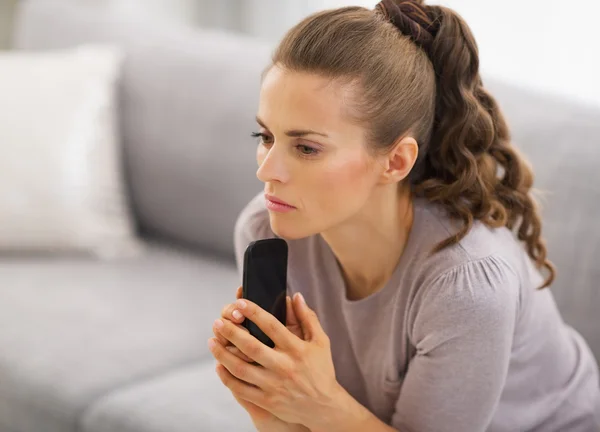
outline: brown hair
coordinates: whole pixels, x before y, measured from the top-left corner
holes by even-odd
[[[424,6],[421,1],[385,0],[373,10],[360,7],[346,7],[318,12],[304,19],[287,32],[273,54],[272,63],[291,71],[315,73],[329,79],[354,85],[357,90],[346,108],[349,118],[366,127],[368,144],[372,150],[389,150],[403,136],[411,134],[419,143],[419,155],[408,180],[415,193],[443,206],[451,216],[463,222],[463,228],[436,246],[434,252],[461,241],[477,219],[491,227],[506,227],[516,231],[518,239],[525,243],[527,252],[538,268],[545,267],[550,274],[541,288],[549,286],[555,278],[555,268],[547,259],[546,247],[541,235],[541,219],[534,201],[529,194],[533,181],[532,171],[528,163],[511,144],[507,124],[494,98],[484,89],[479,72],[478,48],[469,28],[460,16],[450,9],[438,6]]]

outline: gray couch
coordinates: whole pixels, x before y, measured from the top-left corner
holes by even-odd
[[[50,0],[22,2],[14,42],[18,49],[40,49],[71,46],[86,41],[112,41],[125,47],[128,53],[120,86],[120,122],[131,203],[148,250],[140,257],[119,261],[96,261],[84,258],[0,257],[0,432],[146,432],[253,431],[249,418],[214,374],[214,362],[205,345],[221,306],[232,300],[240,279],[233,257],[232,235],[235,218],[246,202],[262,188],[255,177],[254,142],[248,137],[254,126],[260,72],[267,63],[272,45],[231,35],[129,22],[96,10]],[[515,141],[531,159],[537,171],[537,187],[547,191],[544,218],[550,256],[560,271],[553,290],[565,320],[584,334],[596,355],[600,358],[600,227],[596,226],[600,212],[600,145],[600,111],[536,94],[489,80],[488,86],[496,94],[512,126]]]

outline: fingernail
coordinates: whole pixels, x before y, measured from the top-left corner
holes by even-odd
[[[216,344],[216,343],[211,337],[208,341],[208,346],[211,351],[212,351]]]
[[[218,319],[216,321],[215,319],[214,325],[218,328],[222,328],[224,324],[222,320]]]
[[[240,319],[244,316],[237,310],[234,310],[232,313],[233,317],[236,319]]]
[[[247,304],[243,299],[242,301],[241,299],[236,301],[236,305],[241,309],[245,308],[247,305]]]
[[[295,294],[297,295],[300,300],[303,304],[306,304],[305,300],[302,294],[300,293]]]

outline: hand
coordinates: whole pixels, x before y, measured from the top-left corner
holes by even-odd
[[[286,326],[290,331],[301,339],[303,339],[303,334],[301,326],[294,312],[289,296],[286,299]],[[221,318],[226,319],[237,325],[242,330],[248,332],[248,330],[242,324],[246,318],[240,313],[238,317],[234,317],[233,313],[237,308],[235,303],[231,303],[225,306],[224,306],[221,312]],[[215,336],[221,344],[230,352],[245,361],[251,363],[254,361],[249,358],[236,347],[218,331],[213,328]],[[242,288],[241,286],[236,289],[236,299],[242,299]]]
[[[283,421],[272,414],[256,405],[251,402],[241,399],[234,394],[237,401],[249,414],[255,426],[259,432],[311,432],[308,428],[298,424],[291,424]],[[217,331],[214,331],[219,343],[232,354],[247,362],[251,363],[254,361],[248,357]],[[248,332],[246,328],[241,325],[245,318],[242,314],[240,318],[236,318],[231,314],[236,308],[234,303],[226,305],[221,311],[221,319],[230,321],[243,331]],[[287,311],[286,312],[288,328],[295,333],[301,332],[300,326],[292,308],[288,297],[286,300]],[[219,363],[216,370],[220,377],[226,369]],[[238,287],[236,291],[236,299],[242,298],[242,287]]]
[[[235,303],[230,303],[223,307],[221,314],[221,319],[226,319],[237,325],[241,330],[248,332],[248,331],[242,324],[245,318],[242,314],[237,318],[232,315],[232,313],[235,309]],[[221,344],[229,351],[243,360],[251,363],[252,361],[228,340],[213,328],[215,336]],[[242,298],[242,288],[241,286],[236,289],[236,299]]]
[[[244,361],[227,350],[217,339],[210,338],[215,343],[211,351],[220,364],[217,368],[220,378],[238,400],[247,401],[287,423],[300,424],[312,429],[321,426],[318,422],[336,409],[344,392],[336,380],[329,339],[322,328],[314,311],[309,308],[300,296],[296,296],[293,302],[286,297],[288,309],[296,319],[301,335],[295,334],[270,314],[251,301],[245,300],[237,300],[236,305],[241,314],[255,323],[275,344],[275,348],[270,348],[229,320],[221,320],[223,326],[214,329],[258,365],[254,365]]]

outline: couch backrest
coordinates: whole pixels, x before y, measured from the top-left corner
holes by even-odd
[[[233,252],[232,233],[235,219],[243,207],[263,187],[256,178],[255,141],[249,134],[256,129],[255,119],[261,72],[267,65],[272,47],[260,42],[213,31],[207,32],[181,27],[134,22],[107,12],[104,8],[80,5],[71,0],[32,0],[21,3],[13,47],[20,49],[40,49],[68,47],[84,42],[103,42],[119,44],[127,51],[120,87],[120,122],[127,179],[135,214],[143,231],[231,256]]]
[[[551,288],[566,322],[577,328],[586,337],[600,362],[600,107],[583,106],[561,99],[530,93],[524,90],[493,82],[488,86],[499,101],[510,125],[514,142],[525,154],[534,167],[535,177],[534,188],[540,190],[535,195],[540,197],[543,222],[543,235],[547,241],[549,258],[557,268],[557,279]]]
[[[125,47],[128,53],[122,82],[121,117],[127,169],[135,212],[141,225],[148,231],[231,255],[233,225],[238,212],[261,187],[255,177],[254,146],[248,133],[255,128],[254,119],[258,98],[259,76],[268,61],[271,47],[267,44],[236,36],[185,29],[170,29],[125,22],[120,18],[56,0],[30,1],[22,4],[15,42],[18,48],[35,49],[69,46],[86,41],[104,41],[117,43]],[[581,106],[562,100],[539,95],[486,79],[486,84],[499,101],[511,125],[514,141],[528,156],[536,171],[536,187],[545,193],[543,233],[548,242],[549,256],[558,269],[558,277],[552,288],[565,320],[582,332],[600,359],[600,168],[600,110]]]

